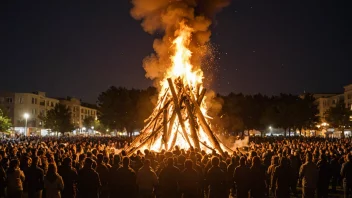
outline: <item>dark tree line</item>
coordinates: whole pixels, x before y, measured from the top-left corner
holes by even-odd
[[[314,103],[314,99],[312,95],[307,94],[303,96],[296,96],[288,94],[281,94],[277,96],[270,97],[259,94],[253,95],[247,95],[230,93],[228,96],[218,96],[223,100],[223,104],[219,119],[214,119],[214,122],[227,132],[238,134],[246,130],[257,130],[263,133],[267,130],[269,126],[284,129],[284,134],[285,136],[293,130],[312,129],[316,126],[319,121],[317,106]]]
[[[217,129],[231,133],[237,134],[246,130],[254,130],[265,131],[269,125],[275,127],[284,129],[285,134],[293,130],[311,129],[315,127],[319,120],[317,107],[314,103],[314,99],[311,95],[307,94],[303,96],[297,96],[286,94],[281,94],[277,96],[270,97],[259,94],[255,95],[247,95],[231,93],[225,96],[217,95],[215,100],[222,105],[221,111],[209,114],[214,117],[212,125],[217,127]],[[122,130],[126,129],[129,132],[137,131],[143,128],[144,124],[144,120],[148,118],[152,112],[157,98],[157,90],[151,87],[145,90],[132,89],[128,89],[121,87],[110,87],[109,89],[101,93],[98,98],[99,113],[99,120],[104,126],[112,130]]]
[[[154,107],[153,98],[157,97],[157,90],[151,86],[145,90],[133,89],[127,89],[123,87],[116,87],[112,86],[107,90],[99,95],[98,99],[99,113],[98,115],[100,123],[110,130],[117,130],[121,131],[126,130],[131,133],[132,132],[137,131],[143,128],[144,122],[152,112]]]

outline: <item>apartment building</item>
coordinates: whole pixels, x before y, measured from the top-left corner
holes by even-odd
[[[325,115],[326,111],[332,107],[335,107],[337,103],[341,102],[339,101],[344,101],[344,94],[313,94],[313,96],[316,100],[315,101],[318,106],[319,114],[319,116],[322,120],[322,122],[325,122]]]
[[[71,119],[74,125],[78,128],[83,128],[83,123],[85,119],[85,118],[90,117],[94,117],[92,118],[97,119],[97,112],[96,108],[92,105],[85,103],[84,103],[79,100],[80,99],[67,97],[66,99],[60,99],[60,103],[66,106],[70,109],[71,113]]]
[[[347,108],[351,109],[352,111],[352,84],[348,84],[350,85],[344,86],[344,99],[346,107]]]
[[[97,112],[96,108],[92,105],[86,103],[82,103],[79,99],[73,98],[53,98],[47,97],[45,92],[22,93],[6,92],[0,92],[0,105],[6,112],[11,120],[12,120],[13,130],[17,133],[29,135],[30,134],[45,135],[49,132],[44,128],[42,121],[39,119],[40,115],[45,116],[47,112],[55,107],[59,103],[64,105],[68,107],[71,112],[71,120],[75,127],[81,129],[85,118],[90,117],[97,119]],[[26,125],[26,120],[24,116],[26,114],[28,114],[27,123],[27,128]]]
[[[47,111],[54,108],[56,104],[60,101],[54,98],[47,97],[45,92],[22,93],[4,92],[0,94],[0,104],[5,110],[12,121],[13,128],[15,132],[23,134],[40,133],[43,126],[43,124],[38,117],[40,115],[45,115]],[[25,125],[26,121],[24,115],[24,114],[28,114],[26,133],[25,132]]]

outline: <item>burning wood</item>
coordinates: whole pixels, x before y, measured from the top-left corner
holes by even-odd
[[[195,70],[190,62],[192,54],[189,48],[190,40],[193,30],[181,22],[180,28],[176,33],[176,37],[173,44],[174,55],[171,57],[172,65],[165,78],[161,83],[161,91],[159,94],[159,101],[150,118],[146,120],[145,128],[141,131],[141,135],[135,139],[127,150],[128,153],[133,153],[139,149],[149,149],[158,151],[163,148],[166,150],[172,150],[175,145],[187,149],[191,147],[208,151],[216,150],[222,155],[224,150],[231,151],[220,142],[213,132],[205,115],[206,113],[205,97],[206,89],[202,87],[203,73],[200,69]]]

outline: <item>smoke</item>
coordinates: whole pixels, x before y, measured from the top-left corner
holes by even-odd
[[[164,37],[155,39],[153,46],[155,53],[152,54],[144,59],[143,66],[146,71],[146,77],[155,81],[157,87],[159,81],[163,79],[166,72],[171,65],[170,55],[171,53],[170,48],[175,35],[176,30],[179,29],[179,24],[183,21],[190,27],[193,29],[192,40],[189,47],[192,52],[192,57],[191,62],[195,70],[200,68],[203,59],[209,52],[207,45],[210,39],[211,35],[210,27],[214,19],[215,15],[225,7],[229,5],[231,0],[132,0],[133,7],[130,14],[136,19],[142,21],[142,26],[145,31],[151,34],[162,33]]]

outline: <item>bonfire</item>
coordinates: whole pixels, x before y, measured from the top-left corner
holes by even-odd
[[[191,61],[192,53],[189,47],[191,41],[193,29],[188,26],[183,22],[181,22],[178,29],[175,33],[175,38],[172,43],[171,50],[173,53],[170,57],[172,66],[170,67],[161,83],[161,87],[158,98],[158,102],[152,114],[145,122],[145,126],[141,131],[141,135],[134,140],[127,149],[127,153],[133,153],[138,150],[151,149],[149,150],[159,151],[163,149],[170,152],[176,145],[181,148],[186,149],[193,148],[209,152],[216,151],[222,155],[225,151],[230,151],[232,150],[225,146],[213,132],[209,123],[210,117],[206,115],[207,109],[205,101],[206,90],[203,86],[203,73],[201,69],[196,69],[192,66]]]

